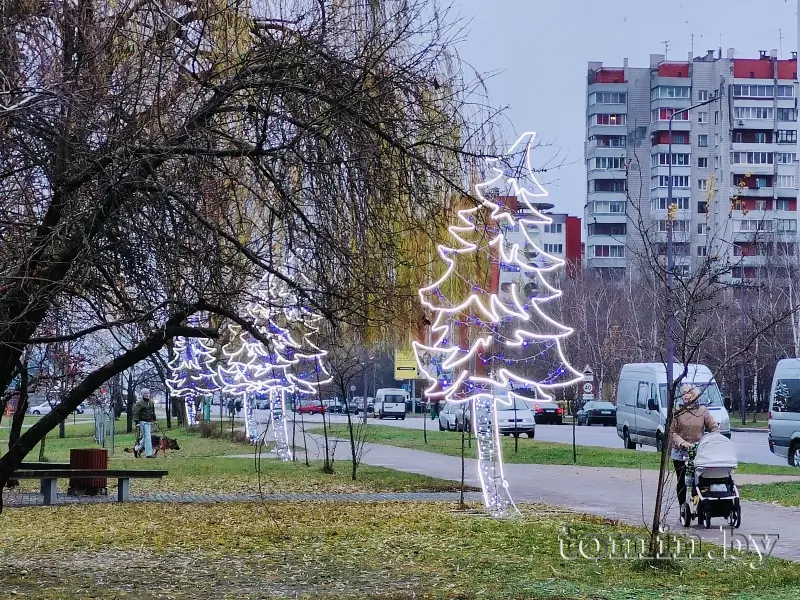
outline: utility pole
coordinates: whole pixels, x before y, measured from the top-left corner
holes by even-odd
[[[362,375],[363,402],[363,424],[366,425],[368,421],[367,416],[368,403],[367,402],[367,363],[366,350],[364,353],[364,361]]]

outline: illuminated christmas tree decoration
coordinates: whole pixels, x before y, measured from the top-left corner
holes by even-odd
[[[550,398],[549,390],[573,385],[582,379],[582,374],[571,366],[564,355],[561,341],[574,331],[545,314],[543,306],[561,297],[561,291],[544,277],[563,267],[565,261],[544,251],[536,242],[532,233],[553,220],[537,210],[535,198],[548,195],[537,180],[530,162],[535,133],[525,133],[513,144],[508,153],[512,156],[524,151],[525,162],[522,174],[503,170],[497,157],[486,162],[493,174],[487,181],[476,185],[475,192],[481,204],[457,212],[457,223],[448,229],[456,243],[452,247],[438,245],[438,254],[446,266],[444,274],[435,282],[418,290],[423,308],[435,313],[431,327],[432,341],[428,344],[414,342],[413,347],[421,373],[430,383],[425,392],[429,398],[471,404],[473,431],[477,438],[479,471],[486,509],[492,516],[501,517],[517,511],[509,492],[503,469],[498,406],[512,406],[520,397],[513,389],[532,388],[539,398]],[[508,282],[504,294],[472,284],[472,292],[464,299],[446,297],[447,281],[460,277],[457,264],[461,257],[476,254],[486,257],[485,264],[500,263],[508,271],[521,273],[536,283],[534,296],[525,298],[519,284]],[[457,324],[481,331],[463,348],[456,343],[448,343]],[[499,190],[502,181],[524,213],[521,217],[500,202],[499,193],[484,194],[486,190]],[[536,354],[527,358],[507,359],[505,353],[532,349]],[[487,364],[484,352],[494,352],[488,374],[477,370],[477,364]],[[523,240],[515,243],[508,242],[506,233],[509,229],[521,231]],[[536,377],[525,375],[521,366],[526,363],[539,371]],[[485,217],[486,226],[478,227],[478,216]],[[436,373],[425,365],[440,365]],[[533,183],[526,187],[522,178]],[[555,363],[557,368],[546,367]]]
[[[211,340],[203,338],[195,338],[177,337],[175,341],[168,365],[170,376],[166,382],[172,396],[185,399],[187,426],[196,425],[196,402],[218,389],[211,366],[214,359],[213,355],[214,351]],[[194,316],[188,320],[191,326],[200,326],[200,317]]]

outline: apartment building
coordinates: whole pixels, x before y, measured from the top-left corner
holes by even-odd
[[[550,212],[555,206],[550,203],[536,203],[533,208],[553,221],[549,224],[528,228],[528,234],[536,246],[545,253],[565,261],[564,268],[557,272],[558,279],[578,272],[581,268],[581,219],[575,216]],[[526,273],[521,273],[519,268],[512,264],[500,264],[497,283],[500,292],[510,289],[509,284],[516,283],[517,288],[533,296],[537,289],[539,279]],[[528,246],[525,236],[518,225],[512,228],[506,227],[504,231],[506,243],[510,245],[517,244],[526,254],[527,259],[533,262],[536,260],[535,250]],[[522,216],[532,212],[526,206],[518,204],[515,196],[503,196],[501,201]]]
[[[585,148],[587,179],[585,266],[607,276],[621,275],[636,267],[646,238],[659,253],[666,254],[669,167],[672,162],[673,203],[678,205],[673,230],[676,269],[689,273],[709,257],[730,261],[732,279],[755,277],[769,255],[793,256],[797,250],[798,120],[798,92],[797,59],[779,60],[776,50],[753,59],[736,58],[734,49],[728,49],[724,58],[721,50],[683,61],[666,60],[663,55],[651,54],[649,67],[629,67],[626,58],[622,67],[608,68],[597,62],[589,63],[587,86],[587,137]],[[673,118],[670,157],[669,118],[677,111],[714,97],[718,100]]]

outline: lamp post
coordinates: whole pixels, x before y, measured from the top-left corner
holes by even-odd
[[[667,291],[665,302],[665,307],[668,321],[666,347],[667,358],[666,373],[668,392],[671,392],[670,388],[673,382],[673,369],[675,346],[674,338],[675,328],[675,315],[672,309],[671,297],[673,286],[674,257],[673,238],[673,224],[677,207],[673,202],[673,184],[672,167],[673,163],[672,148],[672,127],[674,118],[678,115],[686,113],[696,108],[715,102],[721,97],[715,92],[709,99],[686,108],[677,110],[670,115],[668,123],[668,208],[667,231],[667,271],[666,275]],[[668,399],[668,414],[671,414],[673,406],[673,393]]]

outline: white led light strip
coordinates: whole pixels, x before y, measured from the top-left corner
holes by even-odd
[[[197,425],[196,407],[196,401],[212,394],[217,388],[214,371],[210,368],[213,361],[213,347],[210,340],[203,338],[195,338],[177,337],[175,341],[171,357],[168,363],[170,375],[166,382],[172,396],[185,399],[187,426]],[[194,326],[200,326],[200,318],[196,316],[189,319],[189,325]]]
[[[488,181],[478,184],[475,191],[481,205],[457,212],[458,223],[447,229],[458,244],[455,248],[439,244],[437,252],[446,265],[445,274],[435,282],[419,290],[421,304],[436,315],[431,326],[432,344],[412,343],[421,374],[431,382],[425,392],[429,398],[459,403],[470,402],[472,407],[472,429],[478,441],[478,473],[482,488],[485,508],[492,516],[501,517],[518,512],[509,492],[503,469],[500,431],[497,414],[498,404],[511,406],[517,396],[508,390],[518,387],[533,387],[539,397],[552,398],[548,390],[573,385],[582,380],[582,374],[570,365],[563,353],[562,340],[574,331],[546,315],[540,306],[560,297],[562,292],[548,283],[542,274],[562,268],[564,261],[543,251],[530,236],[530,228],[552,223],[552,219],[538,212],[533,205],[533,198],[549,195],[537,180],[531,165],[531,153],[536,133],[522,134],[507,153],[512,156],[524,148],[527,177],[534,183],[534,191],[527,189],[517,177],[505,173],[496,157],[487,161],[494,174]],[[510,302],[473,285],[473,292],[461,302],[449,301],[441,291],[449,279],[459,277],[456,262],[461,255],[485,254],[487,266],[494,260],[517,267],[520,272],[536,275],[547,294],[522,300],[516,283],[511,284]],[[493,370],[489,376],[480,376],[471,370],[470,363],[477,364],[479,351],[500,345],[510,349],[545,342],[552,345],[561,367],[545,381],[532,380],[521,375],[521,370],[502,366]],[[511,189],[510,195],[529,212],[521,218],[482,194],[501,180]],[[450,337],[454,323],[468,321],[475,325],[473,314],[486,332],[472,341],[468,348],[460,348]],[[476,214],[487,209],[491,210],[490,219],[498,233],[485,246],[470,242],[463,236],[476,232]],[[518,244],[507,244],[501,225],[518,226],[524,235],[524,244],[545,260],[546,264],[529,262]],[[428,365],[441,362],[441,371],[453,374],[446,379],[426,370],[425,355],[441,357],[441,361],[428,361]],[[519,325],[507,339],[496,334],[496,324],[515,320]],[[531,326],[534,322],[547,333],[537,333]]]

